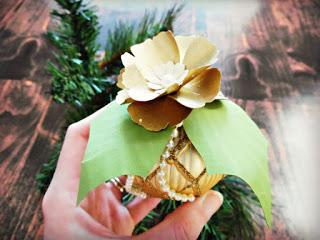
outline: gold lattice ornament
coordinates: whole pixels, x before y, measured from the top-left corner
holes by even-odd
[[[189,139],[186,134],[181,123],[175,127],[171,135],[168,143],[164,151],[147,177],[145,178],[138,176],[128,175],[125,187],[126,191],[133,194],[144,198],[148,195],[154,197],[165,199],[170,199],[184,202],[188,201],[192,202],[196,197],[200,196],[218,183],[226,175],[222,174],[216,174],[208,176],[204,162],[202,158]]]

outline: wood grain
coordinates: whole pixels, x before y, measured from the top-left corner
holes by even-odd
[[[46,60],[51,57],[52,45],[45,35],[49,19],[49,10],[45,1],[1,1],[0,6],[0,113],[0,179],[1,183],[0,192],[0,233],[1,239],[34,239],[43,233],[39,230],[42,223],[41,198],[36,192],[35,174],[39,173],[42,163],[49,158],[50,149],[63,121],[63,107],[52,101],[50,94],[50,77],[45,69]],[[47,119],[46,116],[55,114],[55,118]]]
[[[320,195],[318,183],[320,129],[319,125],[320,115],[320,20],[320,5],[317,1],[305,0],[264,1],[246,0],[244,1],[189,1],[182,14],[175,24],[175,32],[179,34],[204,34],[221,49],[217,66],[221,69],[223,76],[222,91],[232,100],[241,106],[256,122],[269,141],[269,163],[273,200],[273,225],[271,229],[265,228],[264,235],[256,239],[320,239],[320,223],[318,202]],[[34,176],[39,172],[42,163],[48,160],[50,147],[54,143],[64,118],[64,111],[62,106],[52,101],[49,93],[51,80],[45,69],[45,63],[48,58],[52,58],[51,50],[53,46],[44,35],[50,22],[49,13],[54,1],[28,0],[0,0],[0,189],[0,236],[4,239],[31,239],[42,238],[42,227],[41,198],[36,192],[36,182]],[[96,0],[102,20],[102,33],[98,42],[103,43],[114,19],[137,19],[144,11],[145,5],[140,0],[134,5],[127,5],[122,1],[113,2],[111,9],[108,2]],[[162,4],[159,9],[170,5]]]

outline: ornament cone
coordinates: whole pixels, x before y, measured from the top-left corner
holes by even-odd
[[[217,184],[222,179],[227,175],[221,174],[207,175],[207,173],[204,161],[187,136],[182,126],[175,127],[167,145],[163,153],[146,178],[138,176],[129,176],[130,180],[126,186],[127,191],[143,197],[147,195],[154,197],[165,199],[169,199],[187,201],[193,201],[195,197],[200,196]]]

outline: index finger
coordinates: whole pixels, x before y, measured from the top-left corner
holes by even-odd
[[[69,181],[73,181],[79,182],[81,165],[87,145],[89,137],[90,129],[90,122],[99,116],[109,105],[109,104],[82,120],[69,126],[66,134],[62,149],[60,153],[59,159],[57,165],[53,180],[59,182],[61,188]]]

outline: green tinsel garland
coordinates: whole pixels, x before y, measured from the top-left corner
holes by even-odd
[[[139,23],[130,23],[118,22],[112,31],[109,31],[105,49],[105,58],[99,62],[95,59],[99,47],[96,42],[100,29],[97,15],[93,8],[85,4],[80,0],[56,0],[62,10],[52,10],[52,16],[58,19],[59,23],[54,31],[48,31],[48,36],[59,49],[59,53],[54,53],[58,64],[48,61],[48,69],[53,76],[52,87],[52,94],[55,100],[61,103],[67,102],[68,110],[66,114],[66,125],[62,128],[59,139],[55,145],[49,163],[44,163],[41,173],[36,176],[39,194],[44,194],[52,179],[63,142],[67,126],[88,116],[114,99],[118,90],[112,77],[114,75],[118,75],[122,67],[120,56],[126,52],[130,52],[130,46],[142,42],[146,39],[154,36],[161,31],[169,30],[173,31],[173,22],[184,7],[175,5],[164,13],[160,19],[156,21],[156,11],[146,13]],[[261,216],[260,203],[250,188],[240,179],[229,175],[213,188],[224,195],[224,201],[221,209],[207,222],[198,239],[254,239],[261,228],[261,224],[256,222],[252,216]],[[162,200],[160,204],[143,219],[136,227],[134,233],[138,234],[146,231],[163,219],[182,203],[169,200]],[[123,199],[124,205],[134,197],[128,193]]]

